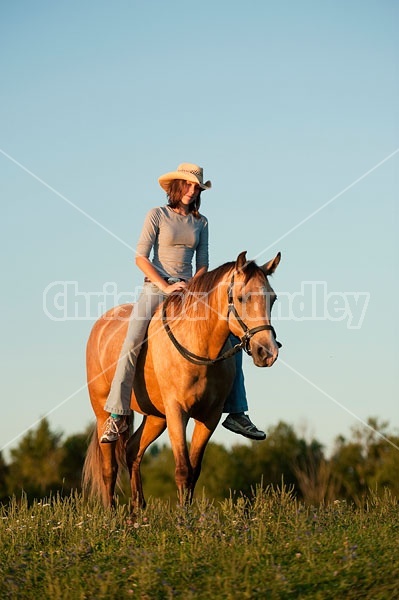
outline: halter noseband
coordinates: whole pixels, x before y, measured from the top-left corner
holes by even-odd
[[[279,348],[283,345],[276,340],[276,334],[272,325],[264,325],[249,329],[240,316],[235,308],[232,290],[234,285],[234,272],[227,291],[228,297],[228,307],[227,316],[232,313],[244,332],[244,335],[239,339],[242,341],[214,359],[198,356],[182,346],[175,337],[167,321],[166,309],[170,296],[166,298],[162,306],[162,320],[165,330],[173,344],[182,356],[191,362],[198,365],[211,365],[231,357],[241,350],[244,350],[248,355],[252,354],[249,347],[250,341],[254,334],[264,330],[271,330],[277,345]]]

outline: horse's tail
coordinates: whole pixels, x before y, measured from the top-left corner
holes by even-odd
[[[105,465],[104,454],[100,446],[97,430],[97,427],[94,427],[90,442],[87,451],[82,473],[82,488],[83,496],[87,499],[100,498],[105,506],[109,505],[111,500],[108,495],[108,489],[104,480],[104,473],[109,470],[109,477],[112,471],[111,460],[111,453],[113,453],[113,449],[111,449],[111,444],[106,444],[110,459],[108,469],[104,469]],[[128,417],[129,427],[125,435],[121,435],[115,445],[115,455],[117,472],[118,472],[116,484],[120,487],[120,472],[121,468],[127,468],[125,450],[126,446],[126,442],[133,428],[133,413]]]

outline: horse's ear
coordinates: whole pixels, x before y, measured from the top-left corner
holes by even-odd
[[[282,253],[278,252],[274,259],[272,259],[260,267],[265,274],[267,276],[273,274],[275,271],[280,262],[281,258],[281,254]]]
[[[240,253],[237,258],[235,267],[237,271],[242,269],[246,263],[247,262],[246,257],[246,251],[244,251]]]

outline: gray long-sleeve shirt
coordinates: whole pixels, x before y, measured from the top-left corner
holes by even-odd
[[[162,277],[178,277],[186,280],[192,277],[192,265],[194,252],[196,256],[196,270],[202,267],[208,267],[209,260],[208,253],[208,221],[202,214],[198,220],[190,213],[186,216],[176,213],[168,205],[152,209],[148,212],[139,238],[136,250],[138,256],[150,257],[151,250],[153,250],[152,263]]]

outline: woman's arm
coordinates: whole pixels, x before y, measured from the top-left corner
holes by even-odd
[[[203,227],[200,236],[199,243],[196,249],[196,270],[195,277],[207,272],[209,264],[209,256],[208,239],[209,235],[208,222],[206,218],[202,216],[203,223]]]

